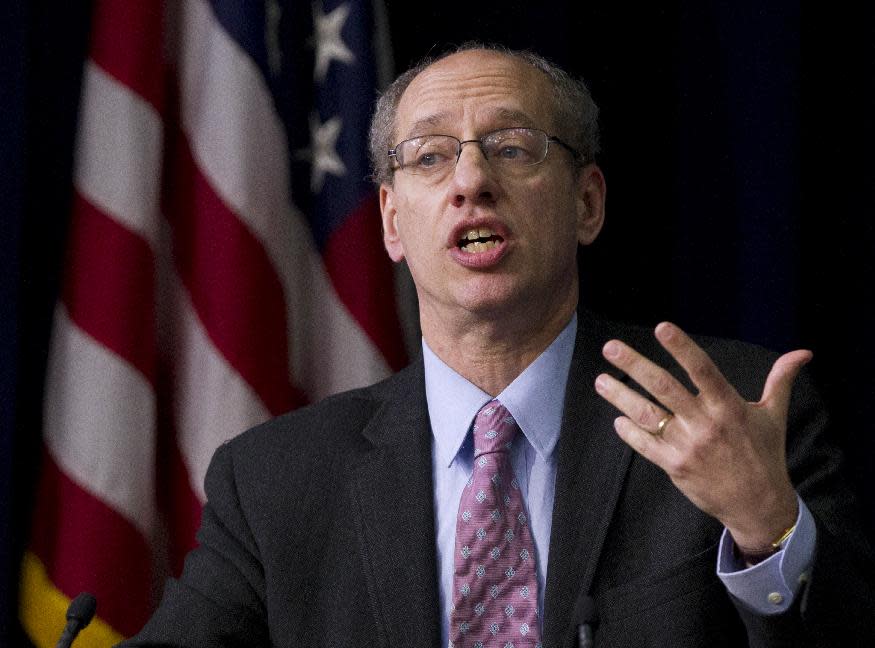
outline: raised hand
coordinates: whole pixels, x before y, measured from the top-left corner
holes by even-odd
[[[812,357],[811,351],[799,350],[782,355],[774,364],[767,378],[760,401],[753,403],[743,400],[702,349],[678,327],[669,323],[661,323],[655,330],[656,338],[686,372],[698,393],[691,393],[667,371],[619,340],[611,340],[602,348],[605,358],[636,381],[667,409],[662,408],[610,375],[598,375],[595,385],[598,393],[626,415],[615,419],[615,428],[620,437],[637,452],[666,471],[673,482],[699,509],[720,520],[743,550],[757,551],[767,546],[794,523],[798,510],[796,495],[788,474],[785,446],[788,409],[793,383],[799,371]]]

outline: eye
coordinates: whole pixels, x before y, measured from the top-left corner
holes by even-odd
[[[505,140],[501,142],[495,151],[494,156],[498,161],[511,163],[515,165],[529,165],[533,163],[535,156],[529,143],[520,140],[510,141]]]
[[[505,129],[488,135],[484,143],[489,157],[499,163],[506,163],[513,166],[527,166],[535,163],[537,157],[536,144],[524,129]]]
[[[497,156],[503,159],[513,160],[525,155],[525,151],[517,146],[508,144],[504,144],[498,149]]]
[[[413,171],[432,171],[447,166],[455,154],[455,140],[434,136],[417,140],[413,140],[407,145],[408,153],[404,158],[410,162],[404,164]]]
[[[414,163],[417,167],[428,168],[439,165],[447,159],[444,156],[436,152],[420,152],[415,159]]]

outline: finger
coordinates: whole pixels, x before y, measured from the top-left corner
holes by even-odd
[[[603,347],[603,353],[606,359],[631,377],[662,404],[676,414],[689,418],[693,418],[696,410],[695,397],[667,371],[624,343],[617,340],[611,340]],[[638,421],[633,415],[633,420]]]
[[[672,356],[685,371],[701,396],[711,402],[735,398],[740,398],[734,388],[725,378],[705,351],[677,326],[667,322],[662,322],[656,327],[655,332],[656,337],[660,343]]]
[[[640,455],[665,470],[670,464],[670,457],[674,450],[672,446],[663,442],[657,437],[644,430],[626,417],[618,417],[614,422],[615,430],[622,440]]]
[[[807,350],[796,350],[783,355],[774,364],[766,380],[760,403],[779,416],[785,421],[792,392],[792,388],[800,369],[812,359],[813,353]]]
[[[660,421],[670,414],[637,392],[608,374],[602,374],[597,377],[595,385],[596,390],[599,394],[623,413],[633,422],[648,432],[656,432]]]

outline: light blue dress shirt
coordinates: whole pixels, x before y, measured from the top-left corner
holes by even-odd
[[[519,424],[522,434],[517,436],[511,454],[512,465],[527,507],[537,558],[539,613],[542,618],[557,464],[556,449],[560,433],[565,393],[577,329],[576,313],[569,323],[545,351],[497,396]],[[447,644],[449,617],[452,606],[456,518],[462,491],[472,472],[473,446],[469,430],[477,411],[492,398],[448,366],[422,341],[427,402],[433,437],[432,453],[437,552],[443,645]],[[798,586],[812,560],[816,535],[812,515],[801,501],[796,530],[781,551],[758,565],[745,569],[734,560],[730,535],[724,531],[719,550],[717,573],[729,591],[753,609],[763,614],[782,612],[791,605]]]

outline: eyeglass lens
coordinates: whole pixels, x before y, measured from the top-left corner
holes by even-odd
[[[400,143],[395,150],[396,159],[400,167],[407,171],[418,174],[429,175],[448,170],[455,165],[461,153],[462,145],[470,143],[479,144],[484,156],[495,166],[511,169],[535,165],[543,161],[546,155],[548,140],[547,135],[541,130],[522,128],[496,130],[477,140],[469,140],[462,142],[455,137],[444,135],[432,135],[413,138]]]

